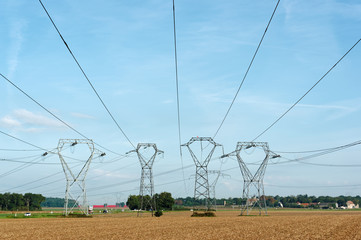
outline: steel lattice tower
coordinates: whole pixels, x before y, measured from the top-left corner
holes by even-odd
[[[216,176],[216,177],[212,183],[210,185],[210,190],[211,204],[211,208],[217,210],[216,199],[216,190],[215,192],[216,185],[220,176],[225,177],[225,176],[229,176],[230,178],[230,175],[222,173],[221,172],[220,170],[209,170],[208,173],[211,174],[215,174]]]
[[[84,214],[88,215],[88,204],[86,195],[85,180],[87,174],[89,169],[89,167],[94,155],[98,153],[96,149],[94,148],[94,144],[92,140],[88,139],[60,139],[58,143],[58,154],[65,174],[66,180],[65,202],[64,206],[65,212],[64,212],[66,216],[78,205],[81,212]],[[88,158],[85,162],[79,173],[75,174],[73,172],[69,166],[61,153],[65,145],[66,146],[73,147],[78,144],[86,144],[90,150],[90,154]],[[75,201],[73,205],[69,208],[69,199],[74,199]],[[80,189],[80,193],[75,193],[74,188],[78,187],[78,192]],[[102,156],[106,155],[103,152],[101,155]]]
[[[223,146],[213,141],[212,137],[192,137],[187,143],[180,145],[183,147],[187,147],[194,162],[196,166],[195,184],[194,197],[196,199],[205,199],[206,203],[205,204],[208,211],[211,207],[210,190],[208,179],[208,165],[211,158],[217,146]],[[190,146],[193,142],[200,142],[201,152],[201,156],[196,156]],[[203,145],[203,141],[210,145],[212,145],[211,149],[205,159],[202,159]]]
[[[264,193],[264,189],[263,180],[268,162],[270,153],[268,143],[266,142],[238,142],[237,146],[235,151],[223,156],[232,156],[236,155],[244,181],[242,198],[246,199],[246,203],[241,205],[241,215],[243,215],[245,211],[248,215],[252,208],[257,205],[259,208],[259,214],[260,216],[263,210],[267,216],[267,210],[266,201]],[[252,147],[262,148],[265,153],[265,156],[258,169],[253,175],[241,157],[240,152],[244,149],[248,149]],[[250,192],[250,188],[255,188],[256,194],[252,195]]]
[[[156,210],[156,206],[153,195],[154,193],[154,184],[153,180],[152,167],[155,159],[158,154],[162,154],[165,153],[157,148],[156,144],[152,143],[138,143],[137,148],[134,150],[128,152],[128,153],[135,152],[137,153],[140,164],[142,169],[141,176],[140,186],[140,190],[139,194],[141,198],[140,206],[140,210],[142,210],[144,206],[148,205],[151,207],[152,215],[153,217],[153,211]],[[144,156],[140,151],[149,148],[153,148],[154,152],[150,157]],[[146,198],[147,194],[150,198]],[[139,211],[138,214],[139,216]]]

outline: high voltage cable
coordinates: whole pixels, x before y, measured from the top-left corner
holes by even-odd
[[[136,178],[138,179],[134,179],[119,183],[110,184],[103,186],[96,187],[88,189],[90,191],[100,189],[107,188],[119,185],[123,185],[124,184],[136,182],[140,180],[140,178]],[[182,168],[179,168],[175,169],[164,172],[154,175],[154,177],[155,177],[171,173],[181,170],[182,170]],[[194,166],[193,163],[192,165],[188,165],[183,168],[186,169]]]
[[[293,151],[295,152],[287,151],[289,152],[285,151],[278,151],[274,150],[271,152],[278,153],[292,154],[299,153],[306,153],[319,152],[331,150],[341,148],[352,146],[356,145],[361,144],[361,140],[359,140],[348,144],[335,147],[322,149],[313,150],[301,151]]]
[[[361,184],[347,185],[328,185],[320,186],[315,185],[303,186],[292,186],[280,185],[276,185],[272,184],[264,183],[265,186],[277,187],[282,188],[338,188],[353,187],[357,187],[361,186]],[[229,179],[238,182],[243,182],[243,180],[237,179],[231,179],[233,178]]]
[[[184,181],[183,180],[182,178],[181,180],[177,180],[173,181],[160,184],[155,184],[155,187],[166,185],[172,184],[180,182]],[[116,192],[99,193],[95,194],[87,194],[87,196],[93,196],[108,195],[120,192],[118,191]],[[121,192],[129,192],[138,190],[139,189],[135,187],[135,188],[124,190],[119,191]],[[63,194],[59,192],[50,192],[50,194],[54,195],[59,194]],[[188,180],[190,180],[189,178]],[[49,194],[48,192],[47,194]]]
[[[361,164],[351,164],[347,165],[343,164],[323,164],[319,163],[305,162],[299,161],[298,163],[309,165],[319,166],[326,167],[361,167]]]
[[[279,121],[290,111],[304,98],[307,94],[323,80],[328,74],[330,72],[334,69],[353,48],[361,41],[361,37],[342,57],[321,77],[304,95],[300,98],[285,112],[268,127],[256,137],[252,140],[252,142],[256,140],[260,137],[276,124]]]
[[[32,146],[39,149],[44,151],[49,152],[48,150],[38,146],[26,141],[11,135],[0,130],[0,133],[7,136],[19,141],[31,146]],[[4,77],[1,73],[0,74],[0,75]]]
[[[267,165],[275,165],[280,164],[291,163],[296,162],[304,164],[320,166],[335,167],[361,167],[361,165],[357,164],[347,164],[349,165],[343,164],[322,164],[318,163],[302,162],[303,161],[309,159],[315,158],[320,156],[328,154],[348,148],[361,144],[361,140],[344,145],[343,145],[336,147],[324,149],[324,151],[322,152],[314,150],[312,151],[303,151],[306,152],[316,152],[316,153],[302,157],[293,159],[288,158],[281,156],[278,157],[288,160],[287,161],[277,162],[272,162]],[[277,156],[276,151],[271,151],[271,150],[269,151]],[[258,165],[255,163],[247,163],[250,165]],[[228,157],[235,161],[239,161],[231,157]],[[236,168],[230,168],[232,169],[227,169],[229,170],[234,169]]]
[[[302,162],[305,160],[313,158],[332,153],[338,151],[357,145],[358,144],[352,144],[354,145],[348,144],[350,145],[343,145],[348,147],[339,148],[341,147],[332,148],[332,150],[306,156],[298,158],[292,159],[280,156],[280,158],[286,159],[288,161],[271,162],[267,164],[269,165],[275,165],[289,163],[299,163],[309,165],[321,166],[330,167],[361,167],[361,164],[326,164],[307,162]],[[239,168],[237,167],[227,169],[222,171],[227,171]],[[254,163],[247,163],[247,165],[258,165],[260,164]],[[229,158],[237,162],[239,161],[229,156],[228,158]],[[275,152],[271,151],[269,151],[273,153]]]
[[[215,134],[214,133],[213,139],[215,138],[223,125],[234,103],[238,95],[240,90],[242,87],[245,80],[252,65],[255,58],[262,43],[268,29],[275,13],[279,4],[280,0],[278,0],[278,1],[271,16],[269,20],[266,28],[258,45],[250,63],[244,75],[242,80],[234,97],[224,117]]]
[[[27,159],[41,156],[38,154],[36,155],[26,156],[22,157],[10,158],[2,158],[0,159],[5,159],[9,161],[13,161]]]
[[[184,180],[182,178],[181,180],[171,181],[173,182],[168,182],[160,184],[156,184],[155,187],[167,185],[181,182]],[[91,194],[86,196],[95,196],[104,195],[108,195],[120,192],[118,191],[119,192],[111,192],[105,193]],[[138,190],[138,188],[132,188],[134,189],[122,190],[121,192],[129,192]]]
[[[90,139],[80,132],[61,119],[45,107],[29,95],[14,83],[3,75],[3,74],[0,73],[1,78],[2,77],[8,82],[22,93],[39,106],[59,121],[72,130],[84,138],[88,140],[90,140]],[[38,148],[45,150],[45,149],[42,148],[27,142],[12,136],[1,131],[0,132],[8,136],[13,138],[30,145],[35,147]],[[106,150],[107,151],[117,155],[122,155],[111,150],[106,148],[99,144],[93,141],[95,145],[96,145]]]
[[[347,185],[335,185],[317,186],[313,185],[309,186],[287,186],[277,185],[269,184],[265,183],[264,185],[268,186],[284,188],[338,188],[353,187],[357,187],[361,186],[361,184]]]
[[[0,149],[0,151],[40,151],[40,149]]]
[[[18,186],[5,190],[6,191],[13,190],[11,189],[22,187],[30,184],[35,183],[40,181],[51,177],[57,175],[61,173],[63,173],[63,171],[59,171],[61,172],[57,172],[54,174],[49,175],[33,181],[29,183],[28,183]],[[118,160],[122,159],[128,156],[121,156],[123,157],[119,157],[113,158],[113,159],[112,161],[108,162],[98,162],[98,164],[102,164],[103,166],[107,164],[112,163],[116,161],[117,161],[117,160],[113,160],[115,159],[119,158]],[[57,181],[54,181],[54,182],[43,184],[40,186],[49,185],[53,183]],[[80,166],[84,163],[81,163],[77,165],[73,167],[76,167]],[[129,165],[121,168],[123,168],[123,169],[129,166],[131,165]],[[97,157],[93,159],[96,159],[101,157]],[[89,178],[86,180],[92,179],[94,178]],[[63,179],[62,177],[61,181]],[[61,180],[56,180],[59,181]],[[37,186],[36,188],[38,188]]]
[[[34,162],[30,162],[17,160],[7,159],[0,158],[0,161],[3,162],[21,163],[28,164],[44,165],[61,165],[61,163],[50,163]]]
[[[4,177],[19,171],[32,165],[36,163],[44,160],[44,159],[49,157],[50,156],[42,157],[44,156],[40,156],[36,158],[33,161],[29,162],[26,163],[13,169],[1,174],[0,173],[0,178]]]
[[[63,173],[63,171],[60,171],[55,173],[41,178],[33,181],[32,182],[28,182],[24,184],[10,188],[2,191],[3,192],[5,192],[18,188],[34,183],[38,182],[45,179],[52,177],[59,174]]]
[[[94,92],[113,121],[124,136],[127,140],[133,147],[135,150],[136,148],[134,144],[133,144],[129,138],[125,133],[113,116],[98,93],[86,74],[78,61],[68,45],[61,34],[52,18],[43,4],[41,0],[39,0],[39,1],[47,15],[52,23],[52,24],[58,33],[61,39],[71,55],[79,68],[91,87]]]
[[[135,179],[124,182],[114,184],[110,185],[100,186],[102,187],[96,187],[95,189],[106,187],[111,187],[117,185],[121,185],[129,183],[136,182],[140,180],[140,178],[136,179]],[[174,172],[180,170],[180,168],[176,169],[175,169],[160,173],[154,176],[159,176]],[[48,183],[43,184],[33,188],[38,188],[38,187],[50,185],[50,184],[61,181],[63,179],[59,179],[59,180]],[[48,176],[32,182],[33,183],[42,180],[51,176]],[[87,178],[87,180],[95,179],[101,176],[94,176],[96,177]],[[121,168],[123,169],[133,165],[135,164],[130,164],[128,165]],[[109,162],[106,162],[103,164],[101,165],[105,165],[105,164],[115,162],[113,161]],[[194,165],[189,165],[184,168],[187,168],[191,167]],[[91,189],[89,190],[94,190],[94,189],[95,188]],[[76,165],[78,166],[82,165],[80,164],[81,165]],[[124,155],[123,159],[125,157]],[[10,191],[12,189],[11,187]],[[114,172],[113,170],[112,172]],[[27,185],[26,183],[25,185]],[[16,188],[18,188],[17,186]],[[32,187],[31,189],[33,189]]]
[[[182,149],[181,144],[182,144],[181,139],[181,121],[180,117],[179,90],[178,71],[178,67],[177,48],[176,27],[175,5],[175,0],[173,0],[173,26],[174,46],[174,51],[175,69],[176,87],[177,107],[177,112],[178,128],[179,148],[181,162],[183,178],[184,182],[185,191],[187,191],[185,179],[184,170],[184,166],[182,153]]]

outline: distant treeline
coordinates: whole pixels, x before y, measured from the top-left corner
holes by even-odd
[[[3,193],[5,194],[0,194],[0,206],[1,210],[6,211],[15,211],[19,210],[20,211],[24,211],[41,210],[41,202],[45,200],[45,197],[40,194],[27,193],[23,194],[13,193]]]
[[[167,192],[163,192],[159,194],[158,193],[154,194],[153,199],[152,201],[149,195],[144,196],[143,201],[143,209],[150,210],[152,205],[148,204],[153,201],[155,204],[155,208],[159,210],[170,210],[174,204],[175,203],[174,199],[171,194],[171,193]],[[139,195],[130,195],[126,203],[128,207],[132,210],[141,208],[141,196]]]
[[[64,207],[65,203],[65,199],[63,198],[58,198],[48,197],[41,203],[41,207]],[[69,199],[68,202],[68,207],[73,207],[74,205],[75,204],[75,200]],[[77,204],[75,205],[76,207],[77,205]]]
[[[266,203],[268,207],[279,207],[281,202],[284,207],[301,207],[296,203],[329,203],[333,204],[337,203],[339,207],[342,206],[346,206],[346,201],[351,201],[356,205],[361,203],[361,198],[359,195],[355,196],[344,196],[342,195],[337,197],[323,196],[315,197],[317,196],[308,196],[306,193],[305,195],[289,196],[282,197],[277,195],[275,196],[266,196]],[[228,206],[237,205],[242,205],[246,203],[246,199],[240,198],[222,198],[220,199],[216,199],[216,205],[224,205]],[[204,205],[204,200],[195,199],[191,197],[184,198],[176,198],[176,205],[191,206],[195,206]],[[311,206],[317,207],[317,205],[313,205]]]

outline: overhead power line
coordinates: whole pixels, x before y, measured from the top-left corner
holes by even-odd
[[[60,171],[41,178],[36,180],[34,180],[25,184],[24,184],[14,187],[8,189],[3,191],[4,192],[12,190],[16,188],[18,188],[31,184],[39,182],[42,180],[53,177],[54,176],[63,173],[63,171]],[[97,162],[96,161],[97,165],[101,164],[103,166],[110,163],[113,163],[126,157],[127,157],[125,154],[125,156],[117,157],[112,159],[111,161]],[[62,178],[59,180],[48,183],[42,184],[38,186],[31,188],[31,189],[40,187],[49,185],[64,179]],[[123,166],[119,169],[123,169],[129,166],[134,165],[134,163],[126,166]],[[73,167],[77,167],[83,165],[83,162],[79,163]],[[88,178],[88,180],[100,177],[101,176],[95,176],[97,177]],[[94,159],[94,160],[102,157],[99,156],[95,158]],[[33,163],[36,164],[47,164],[45,163]],[[66,157],[72,159],[72,158],[65,156]],[[29,190],[31,190],[30,189],[26,189]],[[53,163],[56,164],[58,163]],[[27,163],[29,163],[28,161]],[[94,164],[94,161],[93,162]]]
[[[134,149],[136,148],[129,138],[125,133],[116,120],[104,102],[91,82],[83,69],[75,56],[68,45],[57,27],[55,23],[51,17],[47,10],[43,4],[41,0],[39,0],[39,1],[43,8],[49,18],[60,37],[66,47],[74,60],[79,68],[91,87],[94,92],[109,115],[118,128],[127,140],[133,147]]]
[[[0,151],[16,151],[14,152],[19,151],[39,151],[43,149],[0,149]]]
[[[92,191],[96,190],[103,189],[115,186],[122,185],[135,182],[139,182],[140,178],[136,178],[138,179],[127,180],[129,181],[120,182],[112,184],[105,185],[91,188],[88,189],[88,191]],[[154,175],[154,177],[156,177],[168,174],[182,170],[182,168],[176,168],[178,169],[174,169],[157,174]],[[191,164],[184,167],[184,169],[186,169],[190,168],[194,166],[195,165]]]
[[[278,1],[271,16],[269,20],[266,28],[259,43],[246,71],[241,82],[235,95],[224,117],[216,132],[213,137],[213,139],[215,138],[223,125],[234,103],[238,95],[240,90],[242,87],[245,80],[252,65],[257,54],[265,36],[268,29],[270,25],[276,11],[279,4],[280,0],[278,0]]]
[[[278,151],[274,150],[271,152],[278,153],[291,154],[300,153],[304,153],[321,152],[331,150],[343,148],[345,148],[361,144],[361,140],[360,140],[347,144],[335,147],[330,148],[318,149],[314,150],[298,151]]]
[[[178,128],[179,148],[181,164],[182,168],[182,172],[184,184],[185,191],[187,191],[186,183],[185,179],[184,168],[181,143],[182,145],[181,138],[181,125],[179,96],[179,87],[178,70],[178,66],[177,47],[176,26],[176,21],[175,4],[175,0],[173,0],[173,21],[174,49],[175,70],[176,86],[177,109],[177,116]]]
[[[341,185],[329,185],[319,186],[315,185],[303,186],[291,186],[281,185],[265,184],[265,185],[274,187],[285,188],[349,188],[360,187],[361,185],[361,184],[357,184]]]
[[[309,151],[303,151],[306,152],[316,152],[314,153],[306,156],[293,159],[288,158],[278,155],[282,158],[287,160],[288,161],[277,162],[271,163],[274,164],[280,164],[296,162],[304,164],[319,166],[336,167],[361,167],[361,165],[359,164],[324,164],[318,163],[304,162],[302,161],[318,157],[324,155],[343,150],[361,144],[361,140],[347,144],[331,148],[327,148],[321,151],[315,151],[317,150]],[[275,154],[277,154],[273,151],[269,151],[271,152]]]
[[[270,152],[286,160],[287,161],[284,161],[272,162],[272,158],[269,164],[270,165],[274,165],[290,163],[299,163],[309,165],[319,166],[330,167],[361,167],[361,164],[324,164],[320,163],[304,162],[304,160],[306,160],[318,157],[324,155],[328,154],[348,148],[361,144],[361,140],[360,140],[344,145],[343,145],[336,147],[324,149],[325,150],[321,152],[319,151],[316,153],[302,157],[293,159],[288,158],[278,155],[276,151],[271,151],[270,149]],[[221,171],[227,171],[232,170],[237,168],[239,167],[234,167]],[[258,163],[248,163],[249,165],[253,165]],[[306,152],[313,152],[316,150],[311,150],[313,151],[303,151]],[[233,157],[228,157],[236,161],[238,160],[231,158]]]
[[[342,56],[321,78],[303,95],[286,111],[277,119],[268,127],[256,137],[252,140],[252,142],[256,140],[260,137],[276,124],[279,121],[290,111],[311,91],[314,88],[331,72],[343,59],[361,40],[361,38]]]
[[[49,155],[45,156],[39,156],[34,159],[32,160],[34,161],[27,162],[11,170],[4,173],[0,174],[0,178],[4,177],[19,171],[33,165],[38,163],[49,157]]]
[[[17,85],[0,73],[1,78],[2,77],[9,83],[17,89],[27,97],[55,118],[69,128],[84,138],[89,140],[89,138],[71,126],[63,120],[61,119],[45,107],[33,98],[19,87]],[[115,152],[93,141],[95,145],[96,145],[106,150],[107,151],[117,155],[122,155],[120,154]],[[2,133],[20,141],[35,147],[38,148],[42,149],[42,148],[27,142],[19,139],[8,134],[1,132]]]
[[[50,151],[46,149],[38,146],[36,145],[21,139],[11,135],[0,130],[0,133],[7,136],[12,138],[18,141],[22,142],[26,144],[34,147],[47,152]],[[0,75],[4,77],[1,73],[0,74]]]

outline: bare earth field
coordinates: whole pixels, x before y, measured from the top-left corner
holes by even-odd
[[[0,219],[0,239],[304,239],[361,239],[361,211],[286,211],[270,211],[268,216],[238,216],[239,211],[217,211],[217,217],[211,218],[190,218],[191,212],[167,212],[160,218],[151,217],[147,213],[137,218],[135,213],[127,213],[96,215],[92,218],[71,219],[57,218]]]

